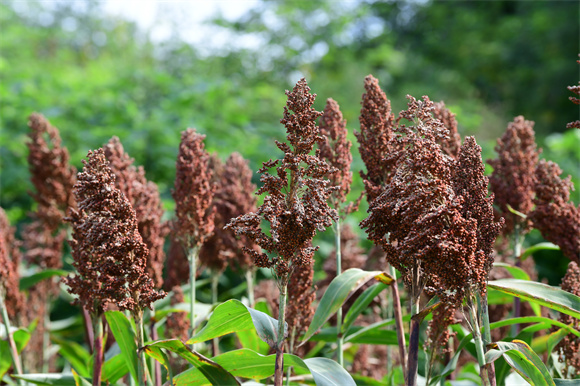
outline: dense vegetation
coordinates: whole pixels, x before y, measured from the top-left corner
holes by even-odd
[[[98,2],[0,3],[0,120],[0,205],[4,210],[0,251],[9,256],[0,280],[3,318],[17,323],[13,341],[1,340],[0,370],[5,374],[23,344],[24,373],[65,372],[53,378],[35,375],[28,380],[48,384],[116,383],[173,380],[180,384],[227,384],[246,378],[282,380],[282,369],[299,384],[336,374],[335,384],[415,384],[416,373],[434,383],[464,379],[483,384],[505,383],[511,367],[529,381],[547,384],[574,377],[580,301],[574,281],[578,259],[578,183],[580,179],[580,131],[565,126],[578,118],[578,107],[568,100],[578,75],[578,4],[569,2],[417,3],[360,2],[339,7],[333,2],[264,2],[237,20],[215,17],[210,24],[231,37],[231,43],[218,47],[189,45],[181,34],[182,22],[172,19],[172,38],[158,42],[132,22],[108,16]],[[561,291],[538,282],[559,285],[568,268]],[[23,372],[16,360],[10,374]],[[488,190],[495,194],[494,217]],[[25,300],[31,309],[18,312]],[[451,266],[463,274],[448,275]],[[433,104],[421,94],[446,104]],[[56,278],[69,275],[60,287]]]

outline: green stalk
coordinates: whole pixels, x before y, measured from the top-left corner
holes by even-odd
[[[285,313],[287,293],[288,278],[286,277],[280,279],[281,283],[280,288],[280,295],[279,299],[278,340],[276,346],[275,375],[274,386],[283,386],[283,377],[284,379],[283,368],[284,339],[285,331]]]
[[[218,291],[219,273],[217,272],[212,272],[211,282],[212,298],[212,303],[214,307],[217,304],[218,300]],[[219,355],[219,342],[217,337],[212,340],[212,346],[213,356]]]
[[[11,332],[10,331],[10,323],[7,312],[4,302],[4,290],[0,295],[0,308],[9,343],[12,359],[15,371],[17,375],[22,375],[22,367],[21,360],[18,354],[17,348]],[[24,384],[22,380],[18,380],[19,386]]]
[[[194,316],[196,293],[196,268],[197,259],[199,251],[199,247],[188,248],[188,259],[190,267],[190,330],[190,337],[194,335],[195,327],[195,314]]]
[[[337,361],[340,365],[344,367],[343,350],[343,342],[344,338],[341,331],[342,321],[343,316],[342,313],[342,306],[338,308],[337,315]],[[338,277],[341,273],[341,240],[340,219],[336,220],[335,237],[336,261],[336,276]]]
[[[477,311],[473,302],[473,294],[468,294],[467,299],[467,306],[471,323],[473,330],[473,336],[478,362],[480,369],[480,375],[482,379],[482,386],[491,386],[489,368],[486,364],[485,357],[485,352],[478,320]]]
[[[147,375],[148,370],[147,369],[145,357],[144,352],[139,349],[145,346],[144,341],[143,310],[139,310],[141,309],[135,311],[133,315],[137,331],[137,335],[138,357],[138,378],[139,386],[147,385],[148,386],[152,386],[151,380]]]
[[[247,284],[247,292],[249,304],[250,307],[253,307],[255,302],[254,297],[254,277],[255,271],[254,267],[248,267],[248,268],[245,273],[246,280]]]
[[[491,331],[490,326],[488,305],[487,298],[487,294],[480,291],[476,291],[476,296],[479,314],[484,328],[483,331],[483,343],[485,349],[491,342]],[[492,386],[496,386],[495,373],[495,366],[493,362],[492,363],[486,364],[490,383]]]
[[[516,267],[520,267],[521,263],[519,258],[521,254],[521,250],[523,241],[523,238],[520,231],[520,226],[517,222],[514,227],[514,259]],[[521,312],[521,301],[519,297],[514,297],[514,313],[513,317],[516,318],[520,316]],[[518,334],[519,328],[519,324],[513,324],[511,330],[511,334],[514,338]]]
[[[104,349],[103,342],[103,323],[102,319],[100,315],[92,315],[93,329],[94,339],[93,348],[94,348],[93,352],[94,356],[93,365],[93,386],[101,386],[101,378],[103,362],[103,353]]]
[[[296,326],[293,326],[291,334],[289,351],[290,354],[293,354],[294,342],[296,330]],[[287,370],[286,382],[286,386],[289,386],[290,384],[290,379],[292,370],[292,366],[289,366]]]

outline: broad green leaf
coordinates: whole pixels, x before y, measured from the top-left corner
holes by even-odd
[[[328,287],[319,303],[308,330],[302,339],[302,344],[309,340],[324,324],[344,303],[348,298],[352,292],[359,288],[365,283],[371,279],[380,275],[385,276],[381,271],[364,271],[357,268],[351,268],[334,278]]]
[[[539,354],[546,352],[551,353],[556,345],[560,342],[559,341],[569,334],[569,330],[564,328],[559,328],[559,329],[549,334],[543,335],[536,338],[532,340],[531,347],[533,351]]]
[[[105,316],[110,328],[121,350],[121,354],[124,358],[127,366],[134,380],[137,381],[138,374],[137,373],[137,368],[138,360],[135,333],[133,326],[121,311],[106,311]]]
[[[146,353],[157,361],[166,368],[168,379],[169,384],[173,384],[173,371],[169,359],[165,353],[161,348],[157,347],[150,346],[145,349]]]
[[[211,360],[192,350],[178,339],[165,340],[157,341],[148,345],[143,348],[147,354],[157,359],[157,353],[151,348],[160,348],[169,350],[177,354],[194,366],[195,369],[199,370],[199,375],[197,379],[205,384],[218,385],[240,385],[234,376],[216,362]]]
[[[264,313],[246,306],[238,300],[232,299],[221,304],[216,307],[205,327],[186,343],[192,344],[209,340],[213,338],[222,336],[233,332],[242,331],[254,328],[262,340],[267,343],[271,347],[275,347],[278,337],[278,321]]]
[[[247,378],[258,380],[264,379],[273,375],[275,366],[275,354],[265,356],[248,349],[241,349],[228,352],[212,358],[212,360],[219,364],[233,375],[238,377]],[[284,354],[284,370],[291,366],[301,370],[312,374],[317,385],[355,385],[352,377],[334,361],[324,358],[312,358],[303,360],[294,355],[288,354]],[[176,385],[182,385],[195,386],[204,384],[199,380],[200,370],[197,368],[191,368],[176,376],[174,380]]]
[[[247,329],[249,330],[237,331],[237,335],[240,342],[243,348],[247,348],[257,352],[264,355],[268,354],[270,347],[266,342],[262,341],[258,335],[255,329]]]
[[[490,363],[497,359],[498,355],[502,355],[512,368],[530,384],[539,386],[548,385],[556,385],[550,375],[548,370],[536,353],[524,342],[519,340],[514,340],[511,342],[496,342],[492,344],[492,348],[486,353],[486,362]]]
[[[556,386],[577,386],[578,384],[578,380],[576,379],[568,379],[554,378],[553,380]]]
[[[488,287],[487,290],[487,295],[488,305],[510,304],[513,303],[514,296],[506,294],[503,292],[498,291],[492,288]]]
[[[102,377],[103,381],[107,381],[111,383],[115,383],[121,378],[129,371],[124,357],[122,354],[118,354],[109,359],[104,362],[102,370]]]
[[[70,272],[64,270],[56,269],[45,269],[45,270],[35,273],[29,276],[23,277],[20,280],[19,285],[19,289],[22,291],[26,290],[30,288],[41,281],[50,278],[54,276],[67,276]]]
[[[86,349],[76,342],[69,341],[55,337],[51,338],[59,347],[59,352],[82,377],[92,377],[92,368],[90,368],[91,354]]]
[[[520,258],[521,262],[534,253],[543,250],[560,250],[559,246],[549,242],[542,242],[528,248],[521,254]]]
[[[13,363],[12,358],[12,352],[10,348],[9,343],[7,339],[2,339],[0,342],[0,379],[2,379]],[[31,335],[28,330],[24,328],[20,328],[16,329],[11,328],[13,337],[18,353],[21,353],[28,343],[30,339]],[[4,332],[5,335],[5,329]]]
[[[502,279],[488,282],[488,287],[492,288],[517,297],[530,301],[535,302],[539,304],[562,313],[570,315],[576,318],[580,318],[580,297],[574,295],[561,289],[537,282],[513,279]]]
[[[530,277],[527,272],[525,272],[522,268],[510,265],[510,264],[499,262],[494,262],[492,267],[497,267],[506,269],[513,277],[514,279],[527,280],[531,280]]]
[[[12,375],[12,377],[17,379],[21,379],[29,383],[38,385],[61,386],[76,386],[76,383],[73,374],[62,374],[44,373],[42,374],[34,374]]]
[[[344,318],[344,321],[341,327],[341,332],[345,335],[347,334],[349,329],[356,319],[368,306],[378,294],[388,287],[386,284],[381,283],[377,283],[366,289],[359,297],[358,297],[354,303],[349,309]]]
[[[304,361],[311,373],[317,386],[356,386],[356,384],[348,372],[336,362],[327,358],[319,357],[305,359]]]
[[[75,381],[75,385],[78,386],[92,386],[92,382],[90,382],[83,377],[78,374],[73,368],[72,370],[72,374]]]

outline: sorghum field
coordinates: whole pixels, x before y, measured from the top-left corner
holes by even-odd
[[[580,380],[580,209],[573,196],[580,165],[580,119],[541,131],[547,152],[538,143],[534,113],[543,125],[553,127],[579,109],[580,85],[573,76],[559,89],[548,82],[542,106],[500,122],[502,117],[521,106],[515,101],[495,108],[493,101],[524,95],[499,86],[509,70],[482,70],[482,79],[460,78],[469,88],[487,82],[499,84],[474,93],[416,86],[408,76],[396,76],[397,59],[411,64],[417,56],[409,24],[432,16],[432,33],[458,33],[443,20],[453,10],[446,5],[361,2],[355,8],[340,12],[330,1],[317,4],[272,2],[250,10],[238,22],[216,15],[211,23],[239,34],[253,30],[270,31],[269,48],[280,44],[281,29],[272,28],[258,16],[264,11],[304,39],[332,26],[332,37],[342,29],[369,46],[381,35],[393,61],[379,64],[365,55],[356,71],[348,70],[358,62],[324,65],[327,56],[289,60],[282,69],[279,56],[270,53],[254,63],[251,50],[205,53],[176,35],[162,43],[142,36],[135,24],[97,13],[105,4],[87,0],[83,8],[63,1],[51,6],[30,1],[0,3],[0,29],[7,37],[0,42],[2,113],[0,229],[0,384],[15,385],[487,385],[574,385]],[[479,5],[457,4],[466,11],[501,15],[506,26],[519,26],[515,21],[538,18],[528,37],[541,32],[548,20],[580,6],[544,8],[540,1],[524,11],[518,4],[496,2],[483,12]],[[351,75],[337,94],[317,76],[317,65],[328,81],[333,70]],[[378,53],[375,49],[334,42],[326,51]],[[383,30],[359,35],[347,27],[377,22]],[[398,79],[412,91],[433,91],[410,95],[397,86],[393,97],[387,86]],[[180,58],[196,62],[197,78],[179,73],[188,67]],[[225,72],[236,61],[259,72]],[[556,62],[580,68],[577,52]],[[388,41],[394,35],[409,38],[407,48]],[[275,82],[274,74],[292,73],[293,82]],[[300,19],[318,27],[300,36]],[[419,47],[432,50],[444,43],[431,41]],[[144,65],[134,69],[116,55]],[[38,60],[19,67],[14,58]],[[458,101],[448,105],[438,99],[441,94]],[[541,67],[556,66],[550,56]],[[466,22],[457,14],[450,25]],[[511,43],[495,36],[507,50]],[[444,75],[432,84],[446,84]],[[425,53],[421,60],[437,63]]]

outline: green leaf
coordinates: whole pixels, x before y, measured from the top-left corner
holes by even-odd
[[[275,367],[275,354],[265,356],[248,349],[241,349],[228,352],[212,358],[212,360],[219,364],[233,375],[238,377],[247,378],[258,380],[264,379],[273,375]],[[284,354],[284,370],[291,366],[302,370],[312,374],[317,385],[356,385],[351,377],[342,367],[332,360],[324,358],[312,358],[305,360],[291,354]],[[183,372],[175,377],[175,384],[193,386],[202,384],[199,377],[201,371],[197,368],[192,368]]]
[[[501,279],[488,282],[488,287],[492,288],[505,293],[530,301],[571,316],[576,318],[580,318],[580,297],[574,295],[566,291],[539,282],[511,279]]]
[[[521,262],[534,253],[543,250],[560,250],[559,246],[549,242],[542,242],[528,248],[521,254],[520,258]]]
[[[556,345],[560,342],[559,341],[569,334],[570,330],[563,328],[559,328],[559,329],[549,334],[543,335],[536,338],[532,340],[531,347],[533,351],[539,354],[546,352],[551,353]]]
[[[356,319],[368,306],[378,294],[388,287],[386,284],[381,283],[377,283],[366,289],[359,297],[358,297],[354,303],[349,309],[344,318],[344,321],[341,328],[341,332],[345,335],[347,334],[349,329]]]
[[[21,379],[29,383],[40,385],[69,386],[77,386],[73,374],[59,374],[45,373],[43,374],[34,374],[12,375],[13,378]]]
[[[486,362],[490,363],[497,359],[499,356],[503,356],[513,369],[529,383],[533,385],[543,386],[544,385],[556,385],[550,375],[548,370],[536,353],[524,342],[519,340],[514,340],[511,342],[497,342],[492,344],[492,348],[486,354]]]
[[[278,321],[266,314],[246,306],[238,300],[232,299],[217,306],[211,315],[208,322],[204,328],[192,338],[187,341],[188,344],[192,344],[205,341],[228,334],[233,332],[242,331],[254,328],[261,339],[271,347],[275,347],[278,337]]]
[[[314,358],[310,358],[303,361],[308,367],[312,375],[317,386],[356,386],[356,384],[348,372],[336,362],[327,358],[319,357]]]
[[[109,359],[104,362],[102,370],[102,377],[103,381],[107,381],[111,383],[115,383],[126,374],[129,370],[127,366],[126,361],[122,354],[118,354]]]
[[[240,385],[234,376],[217,363],[192,350],[178,339],[165,340],[157,341],[144,347],[146,353],[156,359],[158,356],[152,348],[161,348],[169,350],[177,354],[194,366],[195,369],[199,370],[197,380],[203,382],[203,384],[220,385]],[[178,381],[176,384],[179,385]]]
[[[162,365],[166,368],[168,379],[169,384],[173,384],[173,371],[169,359],[165,353],[161,348],[157,347],[150,347],[145,348],[145,352],[150,356],[156,360]]]
[[[92,386],[92,383],[87,380],[81,376],[73,369],[72,370],[72,374],[75,381],[75,385],[78,386]]]
[[[55,337],[51,338],[59,347],[59,352],[71,365],[82,377],[92,377],[92,370],[89,366],[91,359],[91,354],[86,349],[76,342],[68,341]]]
[[[242,347],[250,349],[264,355],[268,354],[270,347],[267,343],[261,340],[257,333],[255,329],[247,329],[249,330],[237,331],[237,335],[239,340]]]
[[[578,380],[576,379],[568,379],[554,378],[553,380],[556,386],[577,386],[578,384]]]
[[[10,348],[9,343],[7,339],[2,339],[0,342],[0,379],[2,379],[13,363],[12,360],[12,352]],[[21,353],[28,343],[30,339],[31,335],[28,330],[29,329],[21,328],[15,329],[11,328],[13,337],[18,353]],[[5,335],[5,330],[3,334]]]
[[[22,291],[26,290],[30,288],[41,281],[55,276],[67,276],[70,272],[64,270],[56,269],[45,269],[45,270],[35,273],[29,276],[23,277],[20,280],[19,285],[19,289]]]
[[[499,262],[493,262],[493,267],[503,268],[507,270],[513,277],[513,278],[523,280],[531,280],[530,277],[527,272],[525,272],[522,268],[510,265],[510,264]]]
[[[118,311],[105,311],[105,316],[117,343],[121,350],[121,354],[124,358],[127,366],[134,380],[137,381],[138,374],[137,373],[137,368],[138,360],[135,333],[132,323],[128,320],[122,312]]]
[[[352,292],[359,288],[365,283],[374,277],[385,274],[379,271],[364,271],[357,268],[351,268],[334,278],[328,287],[319,303],[308,330],[302,339],[302,344],[309,340],[324,324],[344,303],[348,298]]]

